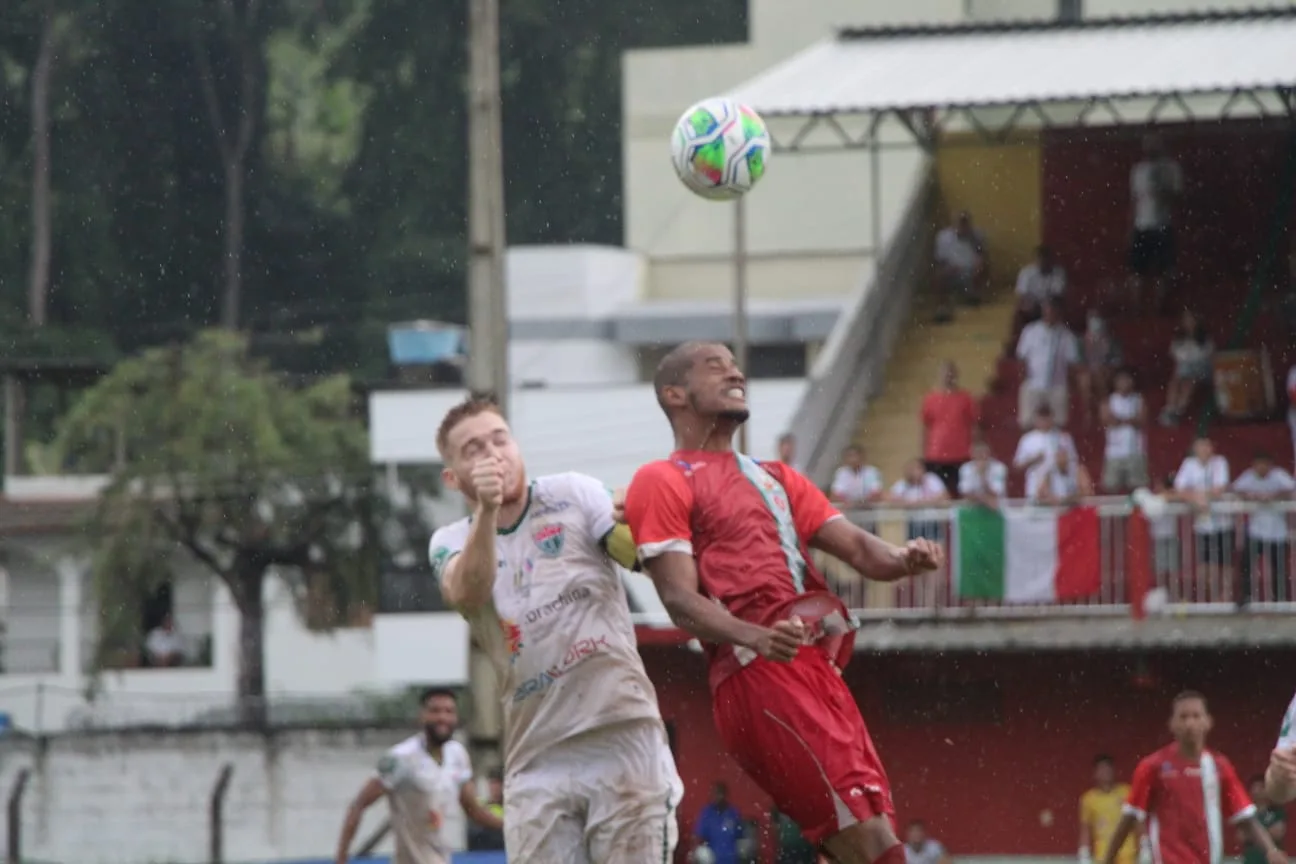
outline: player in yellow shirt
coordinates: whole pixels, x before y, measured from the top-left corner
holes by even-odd
[[[1129,792],[1129,785],[1116,782],[1115,766],[1110,756],[1100,755],[1094,759],[1094,787],[1085,792],[1080,798],[1080,832],[1079,857],[1081,864],[1104,860],[1108,845],[1122,816],[1122,809]],[[1131,835],[1125,842],[1115,859],[1116,864],[1136,864],[1138,857],[1137,839]]]

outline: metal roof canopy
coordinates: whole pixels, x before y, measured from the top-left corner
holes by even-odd
[[[1296,7],[1248,12],[1105,19],[1073,23],[1045,22],[899,29],[847,30],[814,45],[739,86],[729,95],[768,118],[801,119],[794,132],[774,141],[775,150],[794,152],[886,148],[879,138],[880,123],[892,116],[926,149],[933,148],[940,134],[961,123],[986,139],[1004,141],[1016,129],[1213,121],[1248,118],[1291,120],[1296,114]],[[1209,114],[1194,114],[1190,97],[1217,96]],[[853,135],[841,121],[849,117],[865,119],[867,130]],[[829,131],[831,144],[813,144],[807,139],[820,128]]]

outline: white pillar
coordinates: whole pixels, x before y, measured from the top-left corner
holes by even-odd
[[[83,592],[88,562],[83,556],[59,556],[54,565],[59,585],[59,660],[58,664],[60,677],[72,682],[72,686],[79,686],[84,671],[82,659]]]

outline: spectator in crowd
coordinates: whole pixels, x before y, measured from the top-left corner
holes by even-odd
[[[1044,302],[1062,302],[1066,289],[1066,277],[1064,269],[1058,264],[1050,247],[1042,245],[1037,247],[1035,260],[1025,265],[1019,272],[1015,288],[1016,300],[1013,334],[1017,335],[1025,325],[1039,319]]]
[[[907,827],[905,839],[905,850],[906,864],[950,864],[950,859],[943,845],[929,835],[925,823],[920,820],[912,820]]]
[[[1228,492],[1230,476],[1229,467],[1225,459],[1214,452],[1213,443],[1209,437],[1202,436],[1194,441],[1191,454],[1183,461],[1175,478],[1174,487],[1178,499],[1192,506],[1195,515],[1193,525],[1196,562],[1203,567],[1206,578],[1206,597],[1186,598],[1204,601],[1225,601],[1225,574],[1232,561],[1233,532],[1230,519],[1212,513],[1212,505]]]
[[[1122,359],[1120,345],[1097,309],[1088,311],[1086,331],[1083,340],[1083,351],[1084,365],[1088,386],[1083,389],[1081,394],[1084,402],[1084,411],[1086,422],[1094,416],[1094,406],[1101,406],[1110,391],[1114,374],[1121,364]]]
[[[922,460],[914,459],[906,463],[903,475],[889,490],[887,500],[895,506],[904,509],[919,509],[936,507],[948,501],[950,496],[944,483],[934,474],[925,470]],[[938,542],[942,540],[942,523],[928,518],[915,518],[908,521],[908,539],[924,538]]]
[[[1177,206],[1183,191],[1183,180],[1180,166],[1167,154],[1160,136],[1148,135],[1143,142],[1143,158],[1131,170],[1130,185],[1133,213],[1133,229],[1130,252],[1133,291],[1140,304],[1144,304],[1149,283],[1156,308],[1163,313],[1169,297],[1168,283],[1173,273],[1176,249],[1173,222]]]
[[[1146,410],[1143,398],[1135,389],[1133,374],[1129,369],[1121,369],[1115,375],[1113,392],[1108,396],[1101,409],[1101,420],[1106,432],[1102,485],[1105,492],[1122,494],[1148,484],[1146,444],[1144,429],[1146,422]]]
[[[1286,387],[1289,403],[1287,417],[1292,440],[1294,458],[1296,458],[1296,363],[1289,368],[1286,381]]]
[[[183,666],[185,662],[185,644],[183,636],[176,629],[172,613],[167,613],[156,627],[147,634],[145,641],[145,653],[146,665],[150,667],[176,667]]]
[[[694,833],[697,846],[705,846],[710,851],[714,864],[740,864],[739,851],[739,842],[745,834],[745,824],[740,813],[729,801],[727,786],[723,781],[714,784],[712,800],[703,807],[695,822]]]
[[[1258,507],[1249,517],[1247,527],[1248,543],[1247,554],[1243,557],[1239,603],[1244,605],[1255,599],[1283,602],[1288,598],[1290,550],[1288,540],[1289,534],[1286,511],[1274,508],[1273,504],[1280,501],[1290,501],[1296,491],[1296,480],[1286,471],[1275,466],[1268,453],[1256,453],[1251,466],[1233,482],[1233,491],[1244,500],[1256,503]],[[1258,564],[1268,575],[1269,589],[1267,598],[1257,597],[1253,577]]]
[[[1077,339],[1064,323],[1060,306],[1052,301],[1043,304],[1041,319],[1025,326],[1017,343],[1016,356],[1025,363],[1025,378],[1019,391],[1018,419],[1023,430],[1030,427],[1037,408],[1042,405],[1048,405],[1059,424],[1066,425],[1069,404],[1069,371],[1082,361]]]
[[[881,474],[876,467],[866,464],[863,448],[857,445],[850,445],[843,451],[842,462],[834,474],[830,488],[830,500],[842,509],[857,509],[867,507],[882,500],[885,491]]]
[[[1258,775],[1251,778],[1248,783],[1251,799],[1256,809],[1256,820],[1269,834],[1276,848],[1285,854],[1286,818],[1284,809],[1275,805],[1265,793],[1264,775]],[[1243,850],[1241,864],[1268,864],[1268,857],[1265,850],[1255,845],[1247,832],[1238,830]]]
[[[1179,575],[1181,564],[1179,528],[1179,521],[1177,516],[1171,513],[1166,513],[1155,516],[1149,520],[1154,552],[1154,564],[1158,587],[1167,588],[1171,580]],[[1175,473],[1154,476],[1151,491],[1168,503],[1172,504],[1179,500],[1174,490]]]
[[[796,468],[796,440],[794,434],[787,432],[779,436],[777,443],[777,461],[790,467]]]
[[[502,828],[494,828],[481,825],[470,820],[468,838],[468,851],[501,851],[505,849],[503,832]],[[503,804],[503,776],[501,768],[493,768],[488,775],[488,799],[485,804],[487,810],[501,819],[504,815]]]
[[[770,823],[774,841],[775,857],[775,864],[817,864],[819,859],[817,850],[804,836],[800,828],[790,817],[774,808],[770,814]]]
[[[1013,460],[1013,467],[1025,473],[1027,495],[1038,486],[1039,478],[1056,463],[1056,452],[1060,449],[1069,449],[1072,464],[1078,464],[1079,460],[1074,441],[1069,433],[1057,427],[1053,413],[1049,405],[1043,404],[1036,409],[1033,429],[1025,433],[1019,441]]]
[[[970,458],[972,442],[979,418],[979,410],[974,397],[960,386],[957,366],[952,360],[944,360],[936,387],[925,395],[921,409],[921,417],[924,433],[923,453],[926,469],[941,479],[952,497],[958,493],[959,468]]]
[[[1178,425],[1186,414],[1196,393],[1204,384],[1209,385],[1213,375],[1212,363],[1214,346],[1202,322],[1191,310],[1185,310],[1182,315],[1180,327],[1170,346],[1170,352],[1174,362],[1174,371],[1167,390],[1166,404],[1160,418],[1161,425],[1170,426]]]
[[[1001,462],[993,458],[988,444],[984,441],[977,441],[972,448],[972,460],[966,463],[960,468],[958,490],[961,497],[977,505],[993,508],[998,508],[1002,500],[1007,494],[1007,467]]]
[[[1103,861],[1107,853],[1107,847],[1115,832],[1122,815],[1129,788],[1128,784],[1117,782],[1114,760],[1108,755],[1098,755],[1093,762],[1093,786],[1082,795],[1080,801],[1080,826],[1079,861],[1083,864],[1091,864],[1094,860]],[[1131,834],[1115,858],[1116,864],[1135,864],[1137,857],[1137,842]]]
[[[1044,463],[1044,469],[1036,472],[1033,485],[1028,488],[1028,495],[1033,504],[1058,507],[1070,507],[1076,505],[1080,499],[1093,494],[1092,484],[1087,471],[1067,447],[1058,447],[1053,454],[1053,458]]]
[[[937,235],[935,242],[935,266],[940,304],[936,317],[938,322],[952,320],[955,305],[960,301],[973,305],[979,302],[988,274],[988,254],[984,236],[973,226],[971,215],[965,211],[958,214],[953,225],[945,227]]]

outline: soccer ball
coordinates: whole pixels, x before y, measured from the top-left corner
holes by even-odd
[[[765,173],[771,150],[771,141],[764,122],[754,110],[726,98],[713,98],[701,102],[687,109],[677,122],[672,138],[672,161],[678,177],[692,192],[710,200],[734,200],[749,191]]]

